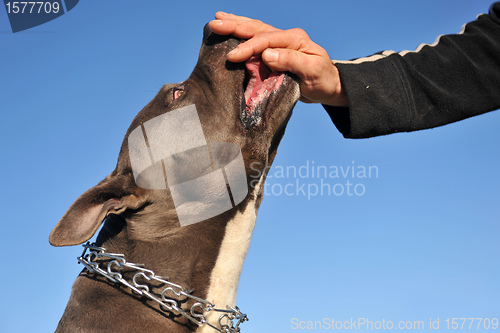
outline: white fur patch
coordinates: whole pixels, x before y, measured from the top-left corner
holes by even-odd
[[[244,211],[238,212],[232,220],[228,222],[217,260],[211,274],[209,287],[206,299],[214,304],[216,308],[225,309],[227,305],[231,306],[235,305],[237,291],[241,270],[250,244],[251,236],[253,232],[257,215],[256,200],[262,182],[262,178],[254,189],[253,194],[249,194],[251,200]],[[218,319],[222,313],[211,312],[206,315],[206,320],[213,325],[218,326]],[[197,333],[212,333],[216,331],[207,325],[204,325],[197,329]]]

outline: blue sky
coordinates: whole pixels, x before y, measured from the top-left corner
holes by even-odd
[[[500,241],[498,152],[500,113],[494,112],[436,129],[361,140],[346,140],[339,134],[320,105],[298,104],[290,121],[268,181],[269,194],[264,199],[240,282],[237,304],[252,319],[243,325],[243,332],[294,332],[294,322],[366,318],[372,321],[423,321],[428,329],[430,320],[440,319],[440,331],[445,331],[447,317],[500,318]],[[429,1],[254,1],[247,3],[232,1],[186,2],[182,1],[101,1],[81,1],[71,12],[36,28],[12,34],[4,8],[0,9],[0,96],[2,203],[2,267],[1,332],[53,332],[68,300],[72,284],[82,267],[75,262],[82,247],[52,248],[48,242],[48,234],[72,202],[113,170],[123,136],[135,114],[150,101],[164,83],[186,80],[196,62],[204,25],[218,9],[257,18],[280,28],[301,27],[335,59],[347,59],[369,55],[382,50],[414,49],[421,43],[432,43],[439,34],[459,32],[461,26],[489,8],[491,0]],[[373,167],[379,172],[369,177],[278,177],[279,167],[297,169],[312,165],[330,168]],[[278,190],[298,181],[313,190],[322,180],[339,190],[348,180],[363,195],[304,195],[300,191],[287,195]]]

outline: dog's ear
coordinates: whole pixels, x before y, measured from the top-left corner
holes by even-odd
[[[107,178],[94,187],[82,194],[71,206],[52,231],[49,237],[50,244],[54,246],[64,246],[81,244],[91,238],[99,228],[105,218],[110,214],[119,214],[123,212],[128,208],[134,209],[140,206],[139,200],[135,195],[131,194],[124,195],[122,187],[121,177],[117,176],[108,176]]]

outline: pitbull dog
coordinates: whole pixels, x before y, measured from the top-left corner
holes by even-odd
[[[241,42],[235,38],[213,34],[206,25],[198,62],[190,76],[185,82],[163,86],[153,100],[138,113],[127,132],[121,148],[115,170],[98,184],[81,195],[71,206],[50,234],[49,241],[54,246],[77,245],[89,240],[104,222],[95,244],[106,249],[107,253],[123,254],[127,262],[137,263],[189,291],[193,296],[207,300],[218,308],[234,307],[239,277],[255,223],[257,211],[262,199],[262,191],[266,173],[272,163],[292,110],[300,94],[297,80],[287,73],[271,72],[257,56],[244,63],[231,63],[226,60],[226,54]],[[245,195],[228,210],[198,222],[185,225],[179,224],[180,214],[171,188],[150,188],[138,185],[139,179],[133,168],[130,147],[132,135],[141,134],[149,120],[194,106],[207,144],[214,142],[228,143],[240,149],[244,167]],[[103,276],[84,269],[75,280],[69,302],[55,332],[216,332],[210,325],[202,322],[197,324],[175,311],[166,311],[165,307]],[[195,300],[177,295],[170,295],[178,299],[183,311],[189,312]],[[220,313],[212,312],[204,314],[207,322],[216,326]],[[110,259],[93,257],[105,271]],[[163,287],[150,282],[148,291],[161,293]],[[122,275],[131,283],[134,273],[124,269]],[[251,177],[258,165],[261,171],[259,180]],[[198,316],[208,309],[199,306],[193,313]],[[196,211],[196,204],[186,211]],[[186,167],[179,172],[191,172]]]

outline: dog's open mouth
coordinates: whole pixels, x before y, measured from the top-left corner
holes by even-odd
[[[262,60],[260,56],[253,56],[245,62],[246,69],[246,73],[244,85],[244,107],[242,107],[242,113],[241,118],[243,125],[247,128],[261,123],[263,111],[266,109],[270,96],[280,88],[284,81],[285,76],[284,72],[272,71]]]

